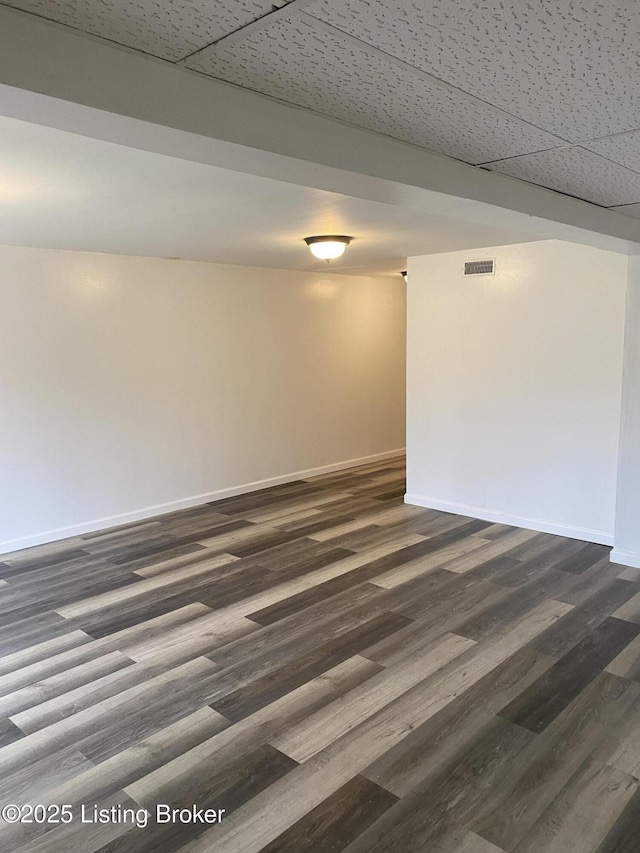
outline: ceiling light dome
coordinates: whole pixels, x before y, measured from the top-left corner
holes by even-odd
[[[304,239],[313,255],[318,258],[328,262],[341,256],[344,252],[346,247],[351,241],[353,237],[340,235],[327,235],[323,236],[311,236]]]

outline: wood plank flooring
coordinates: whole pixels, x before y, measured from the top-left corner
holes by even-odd
[[[143,853],[305,853],[637,853],[640,848],[640,572],[611,564],[605,547],[404,505],[404,459],[400,458],[290,484],[0,557],[0,805],[69,804],[74,818],[69,824],[0,822],[0,852]],[[219,823],[156,821],[157,805],[225,811]],[[106,822],[82,822],[81,805],[90,819],[96,808],[110,811]],[[150,813],[146,826],[135,825],[143,809]]]

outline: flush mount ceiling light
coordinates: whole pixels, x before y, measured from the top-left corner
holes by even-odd
[[[328,262],[341,256],[344,252],[346,247],[351,241],[353,237],[338,235],[327,235],[323,236],[314,236],[305,238],[305,241],[313,255],[319,259],[325,260]]]

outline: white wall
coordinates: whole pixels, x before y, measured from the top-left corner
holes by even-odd
[[[0,550],[9,550],[232,494],[268,480],[398,450],[404,446],[405,344],[405,289],[402,280],[336,276],[96,254],[0,247]]]
[[[610,558],[615,562],[640,568],[640,256],[631,256],[629,260],[629,273],[627,294],[623,378],[622,418],[620,437],[617,502],[614,550]]]
[[[554,240],[496,248],[412,258],[409,262],[408,309],[408,402],[407,435],[408,471],[407,502],[608,544],[613,541],[621,386],[627,257],[601,250]],[[495,257],[497,273],[492,277],[463,277],[463,261]]]

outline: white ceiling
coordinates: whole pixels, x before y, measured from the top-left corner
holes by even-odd
[[[4,117],[0,119],[0,244],[161,257],[301,270],[327,270],[326,263],[314,259],[302,239],[313,234],[344,233],[355,237],[344,258],[331,264],[331,272],[379,275],[396,274],[405,267],[407,256],[529,241],[537,238],[519,231],[468,222],[256,176],[122,146]]]
[[[294,0],[272,4],[269,0],[4,0],[4,4],[25,10],[207,74],[442,153],[637,216],[640,202],[640,4],[633,0],[434,0]]]

